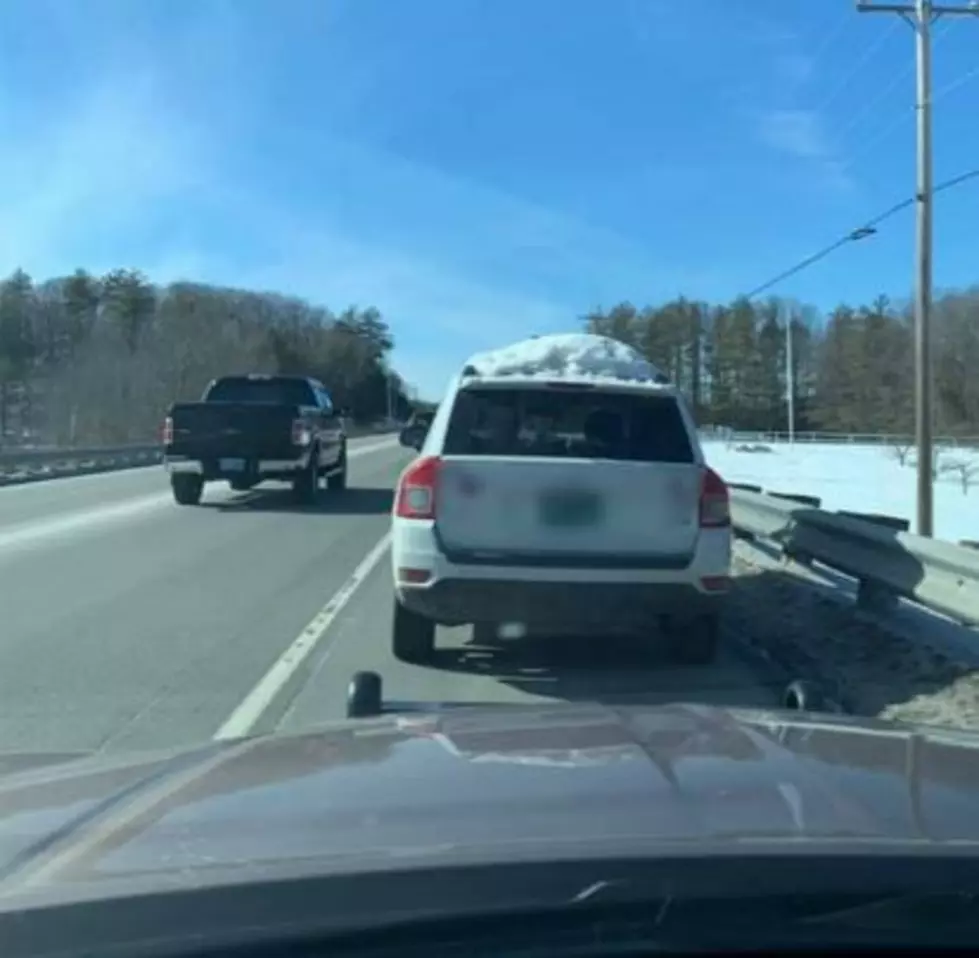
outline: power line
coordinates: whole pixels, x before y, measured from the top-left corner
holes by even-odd
[[[850,169],[856,161],[869,152],[871,148],[891,134],[902,125],[915,113],[915,106],[911,105],[894,117],[871,136],[864,140],[858,149],[850,154],[849,158],[841,163],[838,172],[843,173]],[[944,85],[934,92],[931,99],[933,105],[947,95],[979,76],[979,67],[976,67]],[[937,46],[941,38],[947,35],[948,29],[940,35],[936,32],[933,47]],[[945,26],[951,29],[951,23]]]
[[[851,83],[857,75],[873,58],[877,53],[900,27],[899,21],[893,21],[888,29],[879,35],[874,42],[868,45],[862,54],[845,74],[828,95],[823,98],[814,109],[815,112],[822,112],[838,99],[839,95],[847,90]]]
[[[914,74],[914,64],[910,64],[903,69],[895,72],[887,83],[877,89],[876,95],[864,102],[863,106],[850,116],[850,119],[835,131],[835,136],[838,140],[860,123],[907,78]],[[937,46],[946,38],[953,27],[953,23],[949,22],[936,29],[932,44],[933,48]],[[871,141],[876,142],[876,135]],[[900,25],[895,23],[895,27]]]
[[[748,300],[757,296],[820,261],[848,243],[860,240],[876,233],[876,227],[894,215],[914,205],[917,197],[913,196],[894,205],[857,228],[850,231],[829,245],[765,282],[744,295]],[[934,187],[933,193],[936,194],[952,188],[972,179],[979,178],[979,167],[947,180]]]
[[[834,48],[841,37],[849,30],[852,19],[852,15],[849,11],[845,11],[832,29],[826,30],[823,34],[822,42],[817,47],[811,58],[811,64],[814,68],[829,50]]]

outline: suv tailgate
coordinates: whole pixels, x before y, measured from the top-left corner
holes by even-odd
[[[445,551],[461,560],[603,565],[644,564],[684,567],[695,550],[699,531],[699,498],[703,471],[677,398],[671,391],[569,387],[549,389],[533,385],[471,386],[458,394],[446,435],[438,481],[436,530]]]

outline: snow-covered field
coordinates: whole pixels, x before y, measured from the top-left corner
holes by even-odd
[[[765,442],[732,442],[704,439],[703,446],[708,462],[726,481],[755,484],[767,491],[819,496],[825,509],[880,513],[909,519],[914,532],[916,475],[914,452],[910,452],[902,466],[895,447],[848,444]],[[950,541],[966,539],[979,540],[979,451],[948,449],[940,453],[934,491],[934,532],[936,537]],[[738,451],[740,445],[759,446],[769,451]]]

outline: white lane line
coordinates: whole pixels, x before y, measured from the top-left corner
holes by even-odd
[[[128,500],[114,505],[67,514],[39,521],[34,521],[11,527],[0,533],[0,553],[20,547],[42,543],[47,540],[60,538],[108,523],[130,520],[165,507],[171,503],[173,496],[168,492]]]
[[[33,520],[8,526],[0,531],[0,553],[38,544],[76,534],[98,526],[130,520],[146,515],[172,504],[172,494],[168,491],[125,500],[119,503],[59,514],[39,520]],[[348,450],[348,459],[354,459],[395,447],[395,442],[388,439],[370,445],[354,447]],[[165,478],[162,467],[156,467]]]
[[[232,713],[213,736],[214,740],[227,740],[249,735],[279,693],[321,641],[337,617],[388,550],[392,534],[388,531],[368,553],[343,585],[309,623]]]

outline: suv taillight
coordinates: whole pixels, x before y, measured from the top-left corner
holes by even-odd
[[[702,480],[699,508],[699,523],[701,527],[713,528],[726,527],[730,525],[730,506],[728,489],[722,478],[712,469],[706,467]]]
[[[161,437],[163,445],[170,445],[173,441],[173,421],[171,417],[166,417],[163,423],[161,433]]]
[[[403,473],[398,485],[395,508],[395,515],[402,518],[421,519],[435,519],[436,487],[440,462],[439,457],[425,457],[417,460]]]
[[[301,419],[294,419],[292,423],[291,437],[292,445],[304,446],[309,444],[311,440],[311,433],[308,425]]]

